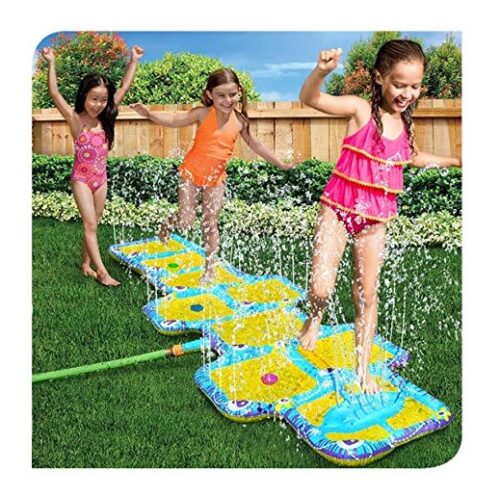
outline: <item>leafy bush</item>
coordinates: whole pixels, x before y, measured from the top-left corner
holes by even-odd
[[[181,162],[181,158],[162,159],[147,155],[138,155],[131,158],[108,157],[107,161],[108,183],[108,189],[112,195],[120,196],[125,200],[138,204],[152,198],[164,198],[171,202],[175,202],[177,198],[178,177],[177,169]],[[52,192],[56,191],[71,192],[69,180],[73,163],[73,157],[69,156],[33,154],[32,169],[32,186],[34,192]]]
[[[220,60],[206,56],[186,52],[177,54],[167,52],[161,60],[142,63],[138,65],[133,84],[121,104],[126,105],[135,102],[141,102],[145,104],[178,104],[200,102],[200,98],[206,86],[207,78],[210,73],[225,66]],[[93,32],[78,32],[73,38],[62,33],[52,40],[52,47],[56,55],[56,69],[59,91],[69,104],[73,105],[80,80],[88,73],[102,73],[108,76],[118,87],[123,77],[129,58],[129,52],[124,41],[119,35]],[[32,81],[33,97],[32,108],[49,108],[54,106],[47,87],[47,64],[40,52],[37,57],[36,68]],[[252,77],[246,72],[235,70],[242,85],[247,91],[249,101],[259,101],[260,95],[256,92]]]
[[[371,93],[370,72],[374,65],[378,51],[384,43],[393,39],[397,39],[401,37],[401,32],[389,32],[382,31],[375,32],[369,40],[361,40],[353,44],[348,52],[343,58],[344,69],[343,75],[335,74],[328,80],[327,87],[327,92],[336,95],[348,94],[361,96],[365,98],[369,98]],[[342,85],[338,80],[343,79]]]
[[[225,203],[219,219],[220,228],[234,236],[242,235],[261,236],[275,236],[290,239],[312,237],[316,223],[318,205],[297,206],[285,203],[274,205],[259,203],[247,203],[240,200],[233,200]],[[397,245],[416,246],[428,245],[449,248],[461,248],[461,218],[457,218],[446,212],[427,213],[413,220],[400,215],[388,224],[390,242]],[[118,197],[107,200],[101,223],[129,227],[135,226],[155,232],[165,217],[176,210],[176,205],[163,200],[149,201],[137,206]],[[79,215],[73,197],[69,194],[61,192],[35,193],[32,198],[32,216],[55,218],[62,221],[79,220]],[[194,229],[200,230],[199,217]]]
[[[56,56],[56,70],[59,90],[61,94],[70,105],[74,104],[78,87],[81,80],[88,73],[101,73],[107,76],[118,86],[124,74],[129,55],[125,42],[119,35],[93,32],[79,32],[73,37],[61,34],[53,40],[52,47]],[[48,92],[47,79],[47,63],[39,52],[36,64],[36,70],[32,80],[33,96],[32,104],[34,108],[46,108],[55,107]]]
[[[53,192],[57,191],[64,192],[71,192],[69,181],[72,167],[74,160],[73,156],[50,155],[36,154],[32,154],[32,188],[34,192]]]
[[[136,102],[140,102],[151,105],[156,104],[180,104],[200,102],[202,94],[206,87],[208,75],[218,69],[225,67],[223,63],[217,59],[206,56],[184,52],[179,54],[166,53],[161,60],[143,63],[138,66],[134,82],[123,101],[124,105]],[[246,90],[250,101],[259,100],[260,96],[255,90],[253,81],[248,73],[235,70],[242,85]]]
[[[461,97],[462,77],[462,63],[461,50],[455,43],[452,36],[441,45],[437,47],[431,47],[426,54],[428,61],[428,67],[422,84],[427,88],[428,95],[435,96],[439,98],[457,98]]]
[[[410,217],[414,217],[426,213],[441,211],[446,211],[456,216],[462,215],[462,170],[453,168],[441,169],[426,169],[408,168],[405,172],[404,182],[405,186],[404,191],[398,198],[400,213]]]
[[[240,159],[232,159],[228,165],[228,178],[227,182],[228,194],[231,198],[235,197],[250,202],[261,202],[278,203],[286,199],[294,204],[309,204],[317,202],[332,171],[332,163],[313,159],[305,161],[290,171],[281,171],[271,164],[263,161],[247,161]]]
[[[304,205],[316,204],[331,174],[333,167],[333,163],[314,160],[306,161],[290,171],[282,171],[270,164],[263,161],[247,161],[240,159],[232,159],[228,164],[227,198],[240,199],[251,203],[262,202],[272,204],[287,202],[294,205]],[[178,178],[177,169],[181,162],[180,158],[161,159],[147,155],[139,155],[129,158],[108,157],[108,190],[112,196],[120,196],[125,200],[138,205],[151,199],[164,199],[172,203],[177,201]],[[400,213],[413,218],[425,212],[447,211],[454,215],[461,215],[461,169],[433,169],[427,170],[408,168],[405,172],[405,191],[399,197]],[[62,191],[70,193],[69,179],[73,160],[71,156],[50,156],[33,154],[33,191],[40,192]]]

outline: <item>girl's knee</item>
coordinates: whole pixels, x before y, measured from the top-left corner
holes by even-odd
[[[194,223],[195,217],[194,213],[189,213],[187,214],[178,214],[173,224],[175,225],[177,229],[183,230],[187,230],[191,229]]]
[[[204,213],[202,217],[202,227],[205,231],[212,230],[217,230],[218,228],[218,216],[211,213],[210,214],[206,214]]]
[[[323,284],[325,283],[312,280],[310,288],[309,295],[310,300],[314,299],[320,301],[324,301],[328,300],[333,292],[333,288],[331,285]]]
[[[97,231],[97,227],[98,223],[96,219],[84,219],[83,222],[84,232],[87,234],[95,234]]]

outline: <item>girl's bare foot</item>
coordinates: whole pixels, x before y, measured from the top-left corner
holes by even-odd
[[[83,264],[82,264],[81,268],[82,274],[86,277],[91,277],[95,279],[97,278],[97,273],[89,266],[91,265]]]
[[[375,394],[380,392],[381,388],[374,378],[368,372],[364,375],[358,374],[358,380],[360,385],[363,392],[369,394]]]
[[[100,273],[98,272],[96,276],[97,281],[99,281],[102,285],[107,286],[117,286],[121,284],[121,283],[110,276],[109,273]]]
[[[320,329],[320,323],[319,319],[315,318],[309,318],[305,323],[302,329],[299,341],[304,348],[305,349],[310,351],[314,350],[319,333]]]

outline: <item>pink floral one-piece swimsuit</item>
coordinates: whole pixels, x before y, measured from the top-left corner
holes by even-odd
[[[87,184],[92,192],[97,191],[107,180],[106,163],[108,152],[108,146],[105,131],[101,130],[94,131],[82,129],[79,135],[74,142],[75,158],[71,176],[71,181],[79,181]]]

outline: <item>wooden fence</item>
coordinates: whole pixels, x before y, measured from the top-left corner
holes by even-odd
[[[300,153],[303,158],[313,157],[324,161],[336,161],[346,129],[346,118],[334,118],[305,106],[298,102],[255,102],[249,104],[249,112],[251,133],[268,146],[280,159],[289,156],[292,150]],[[127,107],[121,107],[115,129],[115,142],[110,156],[131,156],[145,153],[160,157],[172,157],[186,152],[191,145],[195,130],[194,126],[182,128],[168,128],[157,125],[145,119]],[[416,139],[419,149],[442,155],[461,156],[461,99],[440,100],[422,99],[414,115]],[[33,153],[72,155],[73,145],[69,128],[56,109],[33,110],[32,118],[33,128]],[[239,137],[234,156],[246,159],[257,157]],[[150,105],[150,110],[170,112],[189,110],[194,105]]]

